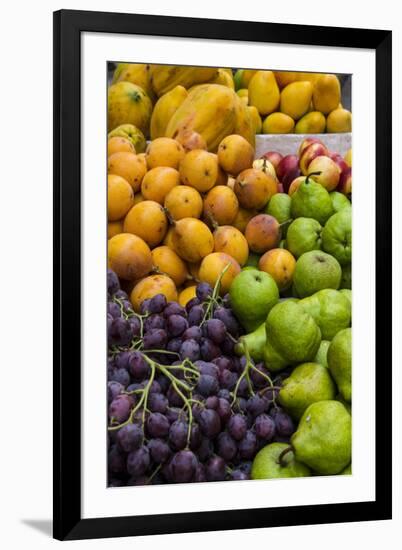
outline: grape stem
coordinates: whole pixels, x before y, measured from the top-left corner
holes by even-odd
[[[224,275],[231,265],[229,262],[221,272],[220,275],[215,284],[212,295],[208,299],[208,304],[202,320],[200,324],[200,328],[204,324],[206,320],[211,318],[213,314],[213,310],[214,306],[218,303],[218,297],[219,295],[221,282]]]

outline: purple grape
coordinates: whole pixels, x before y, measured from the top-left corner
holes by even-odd
[[[179,315],[187,318],[187,314],[186,309],[176,302],[171,301],[173,302],[169,302],[165,308],[163,313],[165,317],[169,317],[172,315]]]
[[[169,442],[173,448],[177,450],[181,450],[185,448],[187,444],[188,428],[188,424],[181,420],[177,420],[170,425],[169,434]]]
[[[112,401],[109,406],[108,412],[111,419],[113,418],[117,423],[121,423],[127,420],[130,414],[131,408],[133,404],[133,399],[129,396],[125,394],[121,394],[116,396]]]
[[[196,295],[198,299],[202,302],[206,301],[213,293],[213,289],[208,283],[202,282],[197,285],[196,290]]]
[[[217,378],[213,376],[206,374],[201,374],[201,376],[199,377],[196,389],[203,397],[207,397],[211,395],[216,395],[219,390],[219,384]]]
[[[218,378],[219,374],[219,370],[217,366],[214,363],[200,360],[199,360],[194,363],[194,364],[197,368],[201,374],[209,375]]]
[[[237,469],[238,470],[233,470],[231,474],[231,479],[234,480],[249,480],[250,478],[250,474],[248,474],[242,471]]]
[[[219,404],[219,400],[217,396],[216,395],[212,395],[214,396],[211,396],[206,399],[205,404],[206,408],[217,410]]]
[[[182,335],[182,339],[185,340],[192,339],[198,342],[201,340],[202,335],[202,331],[200,327],[194,325],[186,329]]]
[[[239,442],[238,447],[240,457],[244,459],[251,459],[255,456],[257,448],[257,439],[255,434],[252,430],[247,430],[244,438]]]
[[[268,411],[269,407],[269,401],[265,398],[257,394],[255,394],[249,398],[247,405],[247,410],[251,416],[255,417],[263,413]]]
[[[217,393],[218,397],[223,399],[229,402],[230,402],[231,398],[229,389],[223,388]]]
[[[226,327],[224,323],[219,319],[210,319],[204,324],[207,337],[211,339],[215,343],[219,345],[223,342],[226,336]]]
[[[235,352],[235,344],[231,338],[227,335],[224,340],[220,346],[221,347],[221,351],[227,356],[233,356]]]
[[[188,316],[188,320],[189,326],[195,326],[193,325],[199,326],[204,316],[204,310],[202,306],[203,305],[196,305],[189,311]]]
[[[150,413],[148,417],[146,422],[147,432],[151,437],[156,438],[164,437],[168,435],[170,426],[169,421],[166,416],[160,413],[156,412],[154,413]]]
[[[215,410],[211,409],[205,409],[200,412],[197,420],[201,431],[203,434],[212,439],[218,435],[221,430],[221,421],[219,416]]]
[[[129,317],[128,322],[129,322],[133,332],[134,337],[137,337],[141,335],[141,323],[138,317],[133,315]]]
[[[182,339],[180,338],[172,338],[168,343],[166,347],[167,350],[175,353],[179,353],[181,345],[182,345]]]
[[[238,377],[236,373],[225,369],[219,373],[219,380],[221,387],[230,391],[234,389],[238,379]]]
[[[223,307],[217,307],[214,312],[214,318],[219,320],[224,323],[226,329],[232,336],[237,337],[239,333],[239,325],[237,320],[232,311]]]
[[[129,322],[125,319],[119,317],[114,319],[111,324],[110,336],[115,344],[123,346],[129,344],[133,336],[133,331]]]
[[[157,412],[165,414],[168,408],[169,404],[167,397],[161,393],[155,393],[150,393],[148,400],[148,407],[151,412]]]
[[[219,456],[212,456],[208,461],[205,468],[206,472],[206,477],[208,481],[224,481],[226,474],[226,466],[225,462],[223,458]]]
[[[181,335],[188,327],[188,322],[183,316],[175,314],[171,314],[167,319],[167,326],[168,334],[172,337],[176,337]]]
[[[228,357],[223,356],[219,356],[219,357],[213,359],[212,361],[219,369],[221,371],[225,369],[230,370],[234,370],[234,368],[233,361]]]
[[[197,454],[200,461],[203,462],[207,461],[212,455],[214,451],[214,447],[212,441],[207,437],[202,437],[200,445],[197,450]]]
[[[124,483],[122,480],[115,478],[110,478],[108,482],[108,487],[110,488],[117,487],[121,487],[125,484]]]
[[[232,411],[231,412],[231,407],[229,401],[221,397],[219,398],[218,399],[218,406],[216,410],[223,424],[227,423],[231,417]]]
[[[190,439],[190,449],[194,451],[198,449],[201,443],[202,437],[198,424],[193,423],[191,428]]]
[[[206,474],[205,467],[204,465],[199,463],[200,464],[197,464],[196,470],[194,476],[194,481],[197,482],[205,482],[206,480]]]
[[[116,368],[119,368],[128,369],[128,359],[130,358],[131,352],[127,351],[125,351],[118,353],[114,358],[114,364]]]
[[[278,411],[275,415],[274,421],[276,430],[278,435],[286,438],[294,433],[295,427],[292,418],[287,414],[283,411]]]
[[[164,349],[167,343],[167,334],[165,330],[161,329],[153,329],[148,332],[144,335],[143,342],[144,349]]]
[[[160,385],[158,381],[157,380],[153,380],[149,388],[149,393],[150,395],[155,394],[160,394],[162,390]],[[148,380],[146,382],[148,385]]]
[[[151,298],[149,303],[148,308],[149,313],[153,314],[156,313],[162,313],[167,304],[167,301],[165,295],[161,294],[157,294]]]
[[[230,461],[236,456],[237,452],[237,445],[234,439],[226,432],[221,432],[217,438],[216,449],[217,454],[222,457],[226,461]]]
[[[241,397],[244,397],[248,395],[249,391],[248,384],[246,378],[244,378],[246,377],[242,378],[239,384],[237,391],[237,395]]]
[[[166,324],[165,320],[162,315],[156,314],[152,314],[145,320],[144,324],[144,328],[145,332],[147,332],[154,329],[164,329],[166,328]]]
[[[120,318],[121,316],[121,309],[119,305],[115,302],[109,302],[107,308],[107,313],[111,315],[114,318]]]
[[[170,423],[171,424],[177,420],[178,420],[181,415],[182,412],[180,408],[176,407],[169,407],[165,415],[168,419]]]
[[[133,379],[138,380],[142,380],[146,378],[146,377],[150,375],[150,368],[144,357],[141,352],[134,351],[130,353],[128,360],[128,369]]]
[[[118,445],[113,445],[110,449],[108,453],[108,467],[109,471],[116,474],[124,472],[126,467],[125,460],[125,456],[123,452],[116,446]]]
[[[112,381],[118,382],[124,386],[125,387],[129,385],[130,381],[130,376],[126,369],[122,368],[114,368],[109,374],[109,380]]]
[[[146,472],[150,465],[150,455],[149,451],[147,447],[143,445],[138,449],[129,453],[127,457],[127,472],[132,476],[137,478],[141,476]]]
[[[251,474],[252,467],[253,461],[251,460],[249,461],[245,460],[247,461],[243,461],[238,465],[238,469],[243,472],[247,474]]]
[[[149,309],[150,301],[152,300],[148,299],[144,299],[146,300],[143,300],[140,306],[140,311],[142,315],[146,314],[150,312]]]
[[[187,314],[193,307],[201,304],[201,302],[196,296],[189,301],[187,303],[185,307]]]
[[[186,483],[191,481],[195,475],[198,462],[197,458],[192,451],[186,450],[181,450],[174,455],[170,463],[171,476],[173,481],[179,483]]]
[[[161,439],[151,439],[148,443],[148,447],[152,460],[157,463],[160,464],[167,462],[171,455],[171,451],[167,443]]]
[[[228,432],[234,440],[238,441],[242,440],[245,436],[247,431],[247,424],[246,420],[244,416],[240,414],[234,414],[229,420],[227,424],[227,428]]]
[[[118,278],[115,272],[110,269],[108,269],[107,274],[107,290],[109,294],[113,294],[119,290],[120,286]]]
[[[273,419],[269,415],[265,414],[260,414],[255,420],[255,432],[257,436],[267,442],[272,440],[275,434],[275,423]]]
[[[225,294],[222,300],[222,303],[225,308],[230,308],[231,306],[231,301],[230,294],[228,293],[226,294]]]
[[[210,340],[206,338],[202,338],[200,344],[200,348],[201,356],[204,361],[211,361],[215,358],[221,355],[221,351],[217,345],[213,342]]]
[[[270,375],[269,371],[268,371],[263,363],[259,363],[255,366],[258,371],[258,373],[255,369],[251,369],[250,376],[251,379],[255,387],[259,389],[259,388],[263,388],[269,384],[269,383],[266,377]]]
[[[127,481],[127,486],[143,486],[148,484],[149,483],[148,478],[147,476],[139,476],[138,478],[134,476],[135,477],[130,477]]]
[[[133,307],[130,301],[128,300],[122,300],[122,304],[123,310],[126,314],[132,314],[133,312]]]
[[[241,413],[243,416],[246,415],[247,411],[247,399],[243,397],[237,397],[235,402],[233,405],[233,411],[237,413]]]
[[[128,424],[124,426],[117,432],[116,441],[118,445],[124,452],[128,453],[137,449],[141,446],[143,439],[144,434],[142,429],[139,425],[135,424]]]
[[[166,395],[168,399],[170,407],[182,407],[183,405],[183,401],[181,397],[176,391],[173,386],[174,385],[170,385],[169,387]]]
[[[180,356],[182,360],[187,358],[193,362],[197,361],[200,357],[200,348],[199,343],[192,339],[188,339],[190,340],[185,340],[182,344],[180,348]]]
[[[108,381],[107,388],[108,404],[124,390],[124,386],[120,383],[116,381]]]
[[[120,300],[128,300],[128,294],[123,290],[121,289],[114,293],[114,297],[119,299]]]

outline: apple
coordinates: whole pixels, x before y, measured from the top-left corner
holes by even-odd
[[[323,144],[319,139],[311,137],[307,137],[309,138],[305,138],[301,143],[298,150],[298,156],[300,157],[302,153],[305,149],[306,148],[313,143],[319,143]]]
[[[302,183],[306,180],[306,176],[299,176],[293,180],[290,185],[288,191],[289,196],[292,196],[298,189],[301,184]]]
[[[299,169],[299,160],[297,155],[287,155],[282,158],[276,170],[277,176],[280,182],[284,178],[285,174],[289,172],[290,170]]]
[[[347,167],[341,174],[340,176],[339,183],[336,190],[348,196],[350,196],[352,192],[352,169],[351,167]]]
[[[271,162],[275,169],[276,170],[283,157],[279,152],[273,151],[269,151],[267,152],[260,157],[263,159],[265,159]]]
[[[330,152],[329,154],[329,158],[330,158],[337,164],[341,171],[341,172],[348,168],[348,165],[342,156],[338,153]]]
[[[277,183],[277,193],[284,193],[284,188],[282,184],[281,183]]]
[[[312,160],[319,156],[328,156],[328,151],[324,144],[320,142],[314,142],[307,146],[303,151],[300,157],[300,170],[303,175],[307,175],[308,169],[310,164]]]
[[[339,183],[340,175],[340,170],[337,164],[333,160],[326,156],[318,156],[309,163],[308,170],[308,174],[315,181],[320,184],[329,192],[335,189]]]
[[[267,174],[271,176],[277,181],[277,177],[275,169],[273,165],[269,160],[261,158],[262,159],[258,159],[254,160],[252,167],[258,170],[260,170]]]

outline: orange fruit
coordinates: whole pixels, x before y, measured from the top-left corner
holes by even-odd
[[[260,254],[265,252],[270,249],[277,247],[280,240],[280,226],[278,222],[274,217],[267,214],[259,214],[252,218],[247,225],[245,235],[250,249],[254,252]]]
[[[116,221],[108,222],[107,235],[108,233],[108,239],[112,238],[114,236],[123,232],[123,220],[118,220]]]
[[[214,232],[214,252],[223,252],[234,258],[241,266],[245,265],[247,261],[249,253],[249,249],[247,241],[244,235],[239,230],[234,227],[229,225],[225,225],[217,228]]]
[[[188,152],[180,163],[179,169],[181,181],[186,185],[193,187],[200,192],[206,192],[214,186],[218,177],[218,167],[217,156],[204,150],[196,149]]]
[[[148,144],[146,151],[146,159],[148,170],[159,166],[170,167],[178,169],[179,165],[185,154],[182,145],[173,139],[165,137],[159,137]]]
[[[183,185],[179,185],[174,187],[166,196],[164,203],[164,205],[172,219],[176,221],[187,217],[196,218],[200,218],[203,208],[203,202],[200,193],[192,187]]]
[[[151,252],[147,244],[140,238],[134,235],[125,233],[121,233],[111,238],[108,242],[108,262],[110,267],[120,278],[130,280],[138,279],[148,274],[152,268],[152,259]]]
[[[260,270],[270,274],[274,279],[280,291],[284,290],[290,287],[293,280],[293,276],[296,264],[296,259],[287,249],[275,248],[270,250],[261,256],[258,266]]]
[[[165,237],[168,227],[168,223],[166,215],[162,206],[158,203],[154,201],[142,201],[130,209],[124,220],[124,232],[134,234],[140,237],[152,248],[158,245]]]
[[[146,277],[137,283],[131,292],[130,299],[135,311],[139,312],[141,304],[144,300],[151,298],[158,294],[165,294],[167,301],[177,301],[177,291],[174,283],[172,279],[166,275],[161,275],[157,274]]]
[[[128,152],[116,152],[108,158],[108,173],[118,175],[124,178],[132,187],[135,193],[140,189],[142,180],[146,172],[143,162],[135,154]]]
[[[115,153],[120,152],[125,152],[136,153],[134,145],[128,139],[119,136],[115,136],[108,139],[107,150],[109,156]]]
[[[213,251],[214,245],[213,235],[206,224],[199,220],[194,218],[183,218],[175,223],[172,238],[173,248],[181,258],[188,262],[194,263],[199,261],[204,257]]]
[[[236,176],[244,170],[252,167],[254,156],[254,149],[245,138],[237,134],[233,134],[225,137],[221,142],[218,148],[218,157],[219,165],[228,173],[234,176]]]
[[[234,279],[240,272],[241,268],[237,261],[227,254],[219,252],[215,252],[205,256],[201,262],[199,273],[199,277],[200,281],[209,283],[213,288],[220,277],[220,294],[223,295],[228,292]],[[229,266],[222,277],[221,276],[223,271],[229,264]]]
[[[222,225],[229,225],[235,220],[239,206],[238,200],[234,192],[228,186],[214,186],[208,193],[204,200],[204,208],[203,210],[205,219],[213,225],[215,224]]]
[[[273,177],[257,169],[250,168],[243,171],[238,175],[234,186],[234,190],[241,206],[247,209],[254,209],[261,210],[267,203],[270,199],[277,191],[277,183]]]
[[[132,188],[125,179],[117,175],[108,175],[108,202],[107,206],[108,214],[108,221],[117,221],[124,217],[132,206],[134,201],[134,194]]]
[[[195,297],[196,297],[196,285],[191,285],[193,286],[189,286],[181,291],[179,294],[178,299],[179,304],[183,307],[185,307],[188,302]]]
[[[161,273],[168,275],[174,282],[177,287],[182,286],[189,276],[186,264],[172,249],[165,245],[154,248],[151,253],[154,267]]]
[[[142,182],[141,191],[145,199],[155,201],[163,205],[167,194],[176,186],[180,184],[180,178],[179,173],[176,169],[169,167],[156,167],[147,172]]]

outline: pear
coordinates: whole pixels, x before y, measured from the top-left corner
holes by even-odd
[[[251,474],[251,479],[265,479],[282,478],[305,477],[310,476],[310,470],[303,464],[296,461],[292,452],[280,455],[287,449],[289,449],[289,445],[285,443],[271,443],[260,450],[255,457],[252,465]]]
[[[324,187],[307,176],[305,180],[300,185],[297,190],[292,194],[291,211],[291,217],[296,218],[303,217],[316,219],[323,226],[333,213],[333,208],[331,198],[328,192]]]
[[[266,342],[264,350],[264,359],[266,366],[269,370],[276,371],[283,369],[287,366],[313,360],[318,350],[321,339],[321,333],[319,328],[312,317],[296,302],[292,300],[284,300],[273,307],[268,315],[266,322]]]
[[[351,320],[351,302],[344,294],[336,290],[330,289],[323,289],[310,296],[299,301],[299,305],[303,306],[305,311],[311,315],[321,330],[322,338],[326,340],[332,340],[339,331],[350,326]]]
[[[352,466],[350,463],[345,469],[340,472],[341,475],[352,475]]]
[[[352,255],[352,208],[344,208],[330,217],[326,223],[322,233],[322,249],[336,258],[342,266],[350,264]]]
[[[239,341],[235,347],[235,352],[239,355],[243,355],[247,347],[247,349],[251,358],[257,363],[264,360],[264,349],[266,341],[266,336],[265,323],[262,323],[256,330],[246,335],[241,337]]]
[[[265,209],[265,213],[275,217],[279,224],[283,224],[288,221],[291,217],[290,213],[291,203],[291,197],[286,193],[277,193],[273,195]],[[285,238],[288,227],[286,224],[281,227],[282,231],[282,236]]]
[[[333,191],[329,193],[332,203],[333,209],[335,213],[345,208],[351,208],[351,203],[349,199],[344,194],[337,191]]]
[[[279,402],[296,420],[300,419],[302,415],[309,405],[318,401],[329,400],[334,399],[336,392],[336,388],[330,374],[329,370],[320,364],[311,362],[302,364],[296,367],[288,378],[283,381],[281,389],[278,396]]]
[[[327,340],[322,340],[319,347],[318,351],[314,359],[314,363],[318,363],[327,368],[328,368],[327,358],[327,354],[329,346],[331,342]]]
[[[317,250],[313,250],[303,254],[297,259],[293,280],[293,284],[298,297],[303,298],[310,296],[316,292],[323,289],[339,289],[342,273],[341,267],[338,261],[332,256],[324,252]]]
[[[351,450],[352,446],[351,435],[351,416],[346,409],[340,402],[333,400],[325,400],[311,404],[305,411],[299,423],[297,431],[291,436],[291,444],[294,450],[296,460],[303,463],[316,472],[323,475],[339,474],[351,461]]]
[[[352,344],[352,339],[351,328],[346,328],[338,333],[333,339],[329,348],[327,358],[330,371],[337,384],[340,393],[347,402],[351,402],[352,396],[351,364]]]
[[[287,248],[297,259],[306,252],[314,250],[321,250],[321,235],[322,227],[318,221],[312,218],[299,217],[289,225],[287,233]]]
[[[352,307],[352,291],[349,289],[343,288],[345,289],[340,289],[339,292],[346,297],[349,301]]]
[[[342,266],[342,274],[340,288],[343,289],[347,289],[351,290],[352,286],[352,279],[351,264],[346,265]]]

